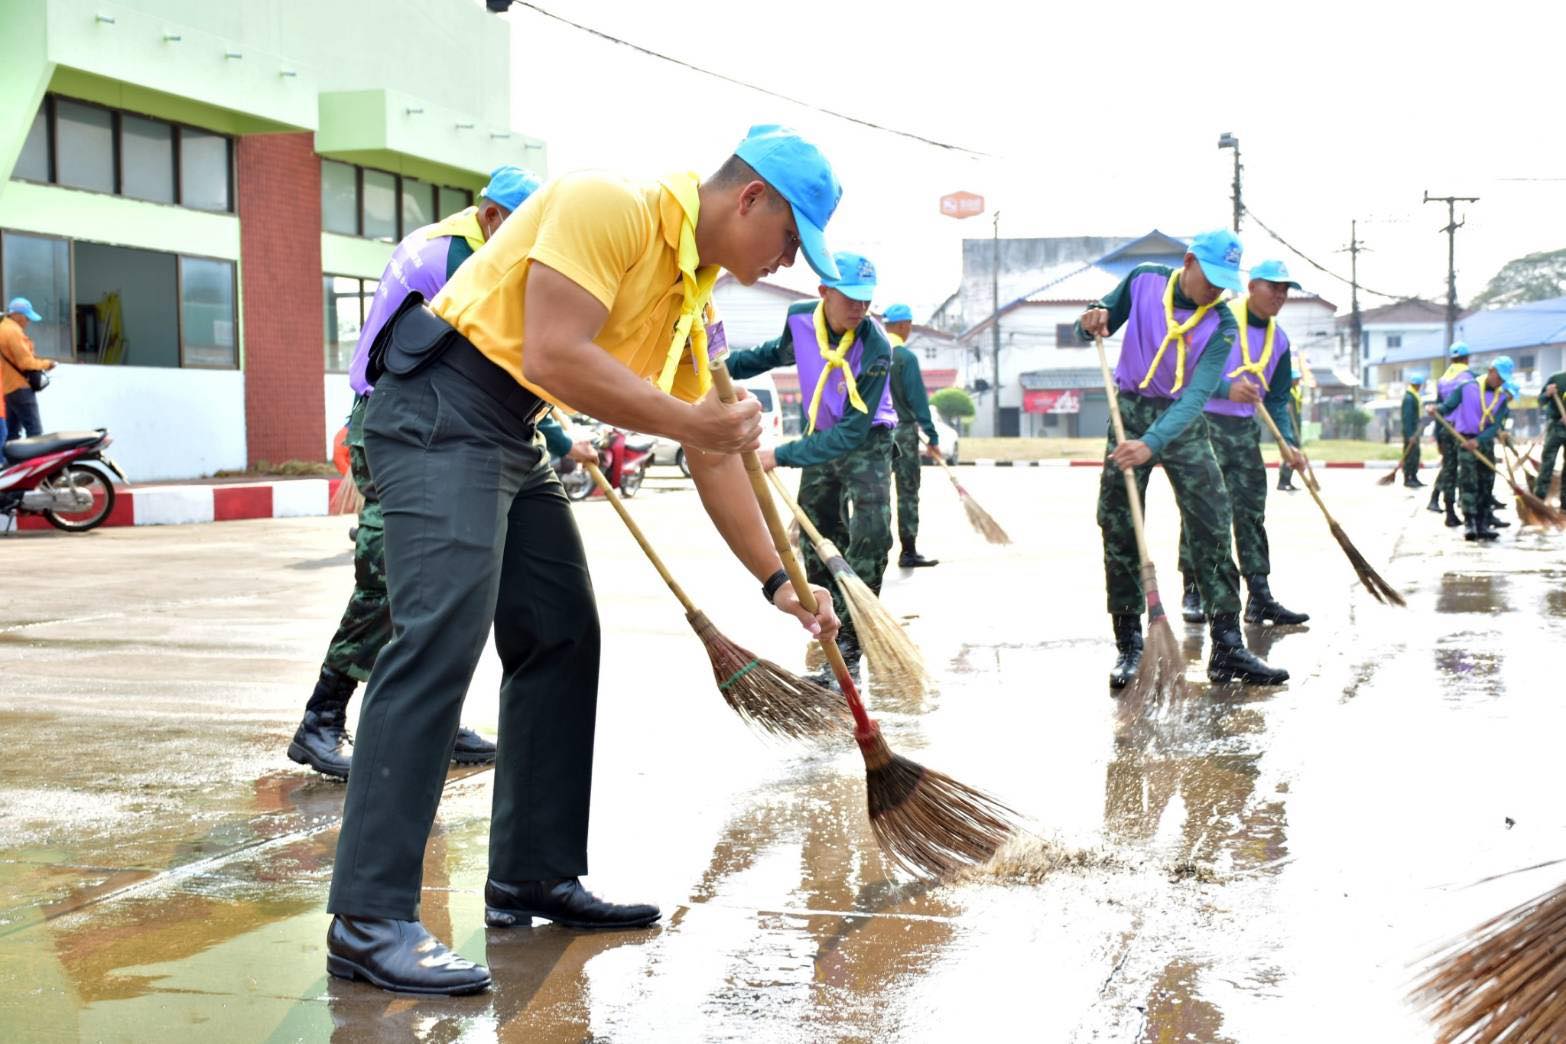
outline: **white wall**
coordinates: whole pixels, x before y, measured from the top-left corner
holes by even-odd
[[[51,371],[52,385],[38,396],[44,431],[107,428],[115,441],[107,452],[134,482],[196,478],[221,470],[242,468],[247,464],[244,377],[241,371],[63,364]]]
[[[333,441],[338,431],[346,423],[354,398],[347,374],[327,372],[324,376],[324,385],[326,448],[326,459],[331,460],[333,449]]]

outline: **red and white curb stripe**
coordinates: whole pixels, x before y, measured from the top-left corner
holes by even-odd
[[[209,485],[198,484],[174,485],[117,486],[115,506],[103,526],[135,526],[189,524],[231,520],[322,516],[330,514],[330,503],[342,478],[321,478],[237,484]],[[41,516],[21,515],[18,527],[23,530],[52,528]]]

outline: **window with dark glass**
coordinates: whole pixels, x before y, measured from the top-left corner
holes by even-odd
[[[448,217],[472,205],[472,195],[469,191],[440,186],[438,192],[438,214],[441,219]]]
[[[415,229],[435,222],[435,186],[405,176],[401,180],[402,198],[401,229],[404,236]]]
[[[364,169],[362,173],[362,235],[367,238],[395,242],[398,238],[398,219],[399,213],[396,175],[376,170]]]
[[[165,122],[124,113],[121,117],[121,190],[123,195],[154,202],[175,203],[173,126]]]
[[[179,261],[179,297],[183,365],[203,367],[237,367],[235,327],[234,265],[228,261],[180,256]]]
[[[39,110],[30,126],[21,152],[13,169],[13,177],[32,181],[47,182],[50,176],[49,167],[47,101]]]
[[[113,115],[109,110],[64,99],[57,99],[55,109],[57,182],[65,186],[109,193],[115,192]]]
[[[323,227],[326,231],[349,235],[358,235],[358,207],[357,170],[353,165],[324,159],[321,166],[322,217]]]
[[[38,355],[56,359],[71,360],[71,301],[69,244],[67,240],[8,232],[0,236],[0,268],[3,272],[3,299],[7,301],[19,295],[28,298],[43,319],[29,325],[28,334]]]
[[[364,321],[368,317],[378,285],[378,280],[362,280],[351,277],[328,275],[323,280],[325,315],[325,369],[329,372],[346,372],[349,368]]]
[[[184,126],[180,132],[180,179],[181,201],[184,206],[198,209],[227,212],[231,210],[230,187],[230,140],[224,136]]]

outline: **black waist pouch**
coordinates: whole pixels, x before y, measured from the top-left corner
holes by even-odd
[[[386,373],[404,377],[417,372],[438,360],[454,342],[457,335],[453,328],[425,306],[423,295],[415,291],[407,295],[394,314],[378,333],[368,352],[366,378],[372,386]]]

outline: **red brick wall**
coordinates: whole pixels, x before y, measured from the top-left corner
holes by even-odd
[[[248,456],[251,464],[262,459],[273,463],[291,459],[320,460],[325,459],[323,295],[321,249],[320,162],[313,150],[312,133],[247,135],[236,141],[237,204],[241,227],[241,279]]]

